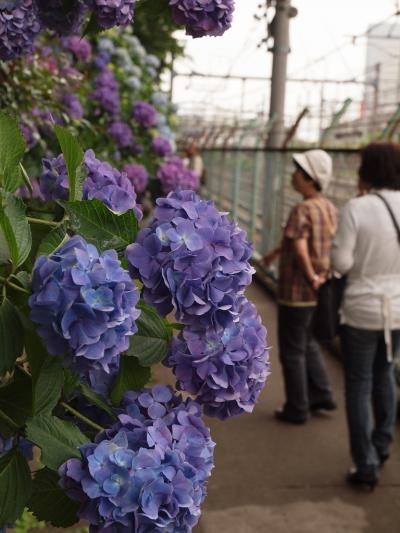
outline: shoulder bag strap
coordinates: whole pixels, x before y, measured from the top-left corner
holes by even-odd
[[[384,196],[378,193],[372,193],[376,196],[382,200],[382,201],[385,205],[389,213],[397,233],[397,237],[400,245],[400,226],[397,220],[391,207],[388,202]]]

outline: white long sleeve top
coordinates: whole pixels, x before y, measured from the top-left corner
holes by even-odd
[[[341,322],[360,329],[385,330],[386,343],[390,344],[390,330],[400,329],[400,246],[393,222],[386,207],[380,198],[371,194],[349,200],[340,213],[338,232],[333,242],[332,255],[332,266],[335,271],[347,275],[346,287],[341,309]],[[387,200],[400,225],[400,191],[380,190],[380,194]]]

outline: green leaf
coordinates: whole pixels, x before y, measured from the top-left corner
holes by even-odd
[[[141,301],[138,306],[142,313],[136,321],[138,332],[131,337],[130,346],[127,352],[128,356],[134,356],[138,358],[142,366],[150,366],[163,360],[166,356],[168,352],[170,343],[172,336],[170,327],[168,327],[166,321],[160,317],[155,309]]]
[[[7,114],[0,112],[0,181],[5,191],[14,192],[20,184],[21,176],[19,165],[25,153],[26,145],[23,135],[16,120]]]
[[[32,381],[30,376],[18,367],[16,367],[12,381],[8,384],[0,388],[0,431],[3,436],[8,436],[14,433],[15,429],[23,427],[27,419],[32,413]]]
[[[84,154],[82,149],[79,144],[78,140],[66,129],[58,125],[56,125],[54,129],[65,159],[69,181],[69,197],[71,201],[77,200],[81,198],[82,194],[77,182],[77,169],[83,163]]]
[[[0,307],[0,376],[13,368],[16,360],[22,353],[24,345],[23,338],[23,328],[17,311],[8,299],[4,298],[4,299]]]
[[[37,378],[33,382],[33,411],[36,416],[41,413],[50,414],[60,399],[64,381],[64,375],[61,360],[55,356],[49,355],[44,360]]]
[[[14,448],[0,459],[0,526],[9,523],[13,523],[22,513],[30,496],[32,487],[30,471],[26,460],[18,449]]]
[[[96,15],[93,13],[90,18],[85,28],[83,33],[83,37],[90,36],[95,36],[105,31],[105,30],[106,29],[98,24]]]
[[[119,371],[110,397],[112,401],[117,406],[126,392],[132,390],[139,390],[145,386],[148,382],[150,380],[151,374],[150,368],[146,368],[140,365],[137,358],[124,355],[121,358]]]
[[[56,527],[68,528],[79,521],[78,514],[80,504],[70,499],[59,485],[59,477],[57,473],[45,467],[35,475],[32,486],[32,495],[28,504],[30,510],[37,519],[50,523]]]
[[[63,205],[69,217],[71,225],[75,232],[82,236],[88,241],[94,244],[102,251],[110,249],[114,249],[120,252],[124,250],[127,246],[135,241],[138,230],[138,223],[132,209],[123,214],[116,214],[109,210],[103,203],[96,199],[79,202],[64,202]]]
[[[86,384],[82,383],[80,385],[80,389],[82,393],[89,402],[103,410],[112,417],[114,418],[115,416],[112,410],[104,398],[100,395],[96,393],[89,387]]]
[[[69,238],[64,228],[62,227],[57,227],[48,233],[40,244],[37,254],[37,258],[43,255],[47,256],[57,251]]]
[[[29,254],[32,243],[32,238],[29,224],[25,215],[25,206],[23,201],[9,193],[3,193],[0,208],[0,263],[4,264],[11,260],[14,270],[26,260]]]
[[[27,422],[26,429],[27,438],[41,448],[41,461],[44,465],[53,470],[57,470],[65,461],[73,457],[80,457],[79,447],[89,442],[86,436],[73,424],[50,415],[41,414],[31,419]]]

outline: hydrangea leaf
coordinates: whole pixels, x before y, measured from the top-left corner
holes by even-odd
[[[5,297],[0,307],[0,375],[3,375],[6,371],[10,371],[13,367],[17,358],[22,355],[23,347],[23,338],[21,322],[17,311],[10,301]]]
[[[30,496],[32,487],[30,471],[26,460],[18,449],[14,448],[5,455],[0,458],[0,526],[9,523],[13,523],[21,514]]]
[[[102,395],[98,394],[85,384],[81,382],[80,389],[83,395],[90,403],[98,407],[114,418],[116,418],[111,408],[106,401]]]
[[[85,28],[83,33],[83,37],[88,36],[95,36],[105,31],[105,28],[100,25],[97,20],[96,14],[94,13],[93,13],[90,18]]]
[[[137,357],[142,366],[150,366],[159,362],[165,358],[168,352],[170,342],[172,337],[171,330],[164,319],[160,317],[155,309],[141,301],[137,307],[141,310],[141,314],[136,322],[139,331],[131,338],[130,347],[127,353],[128,355]]]
[[[0,433],[5,437],[11,435],[17,429],[23,426],[28,418],[32,413],[32,381],[30,376],[20,368],[16,366],[12,381],[8,384],[0,388]]]
[[[10,193],[3,193],[1,200],[0,211],[0,263],[4,264],[11,260],[14,269],[21,265],[28,257],[32,244],[32,238],[29,224],[25,215],[25,206],[22,200],[16,198]]]
[[[37,473],[33,481],[32,489],[32,495],[28,504],[28,508],[38,520],[46,521],[56,527],[69,527],[79,521],[78,517],[79,503],[70,499],[61,488],[58,483],[59,477],[57,473],[45,467]]]
[[[78,202],[63,202],[66,211],[69,216],[70,224],[75,232],[80,235],[88,241],[94,244],[102,251],[110,249],[114,249],[120,252],[124,251],[127,246],[135,241],[138,230],[138,223],[132,209],[123,214],[117,214],[108,209],[103,203],[98,200],[94,199],[93,200]]]
[[[77,180],[77,171],[83,161],[84,155],[83,151],[76,137],[71,134],[66,128],[56,125],[55,128],[55,133],[59,142],[61,149],[63,153],[67,169],[69,181],[69,197],[71,201],[77,200],[82,197],[82,185],[81,180]]]
[[[50,415],[41,414],[29,420],[26,425],[27,431],[26,430],[27,438],[41,448],[41,461],[44,465],[53,470],[57,470],[65,461],[73,457],[80,457],[79,447],[89,442],[86,436],[73,424]]]
[[[150,368],[147,368],[140,365],[139,360],[135,357],[131,357],[124,354],[121,359],[119,372],[115,381],[114,387],[111,394],[111,399],[114,404],[118,405],[126,392],[132,390],[139,390],[145,386],[148,382],[150,380],[151,374]]]
[[[37,254],[37,258],[43,255],[50,255],[58,250],[69,238],[64,228],[63,227],[59,227],[54,229],[48,233],[40,244]]]
[[[26,144],[22,133],[15,119],[4,113],[0,113],[0,182],[5,191],[13,192],[17,189],[21,181],[21,175],[19,165],[23,157],[26,148]]]
[[[49,354],[44,360],[39,373],[33,383],[33,410],[35,414],[46,413],[51,413],[54,408],[57,404],[60,398],[64,381],[64,375],[61,360]]]

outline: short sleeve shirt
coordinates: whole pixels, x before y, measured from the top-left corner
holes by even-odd
[[[316,293],[303,272],[295,252],[295,240],[302,239],[307,240],[311,262],[316,273],[322,276],[327,276],[330,270],[330,255],[333,237],[336,231],[338,219],[337,210],[333,204],[323,196],[308,199],[297,205],[292,209],[285,228],[281,247],[279,277],[279,303],[286,305],[316,305]]]

